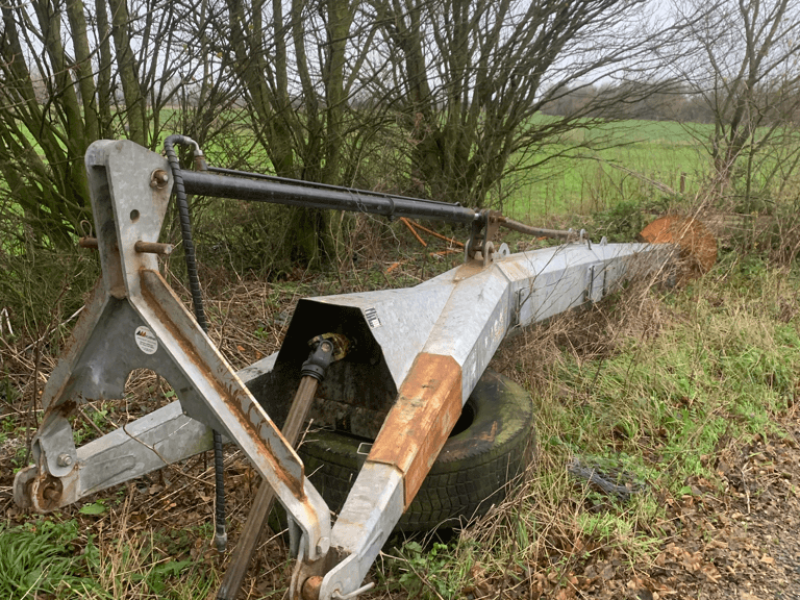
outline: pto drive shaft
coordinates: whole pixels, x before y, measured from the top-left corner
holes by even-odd
[[[308,343],[313,349],[301,370],[301,379],[286,421],[281,432],[291,446],[296,446],[319,384],[322,380],[328,366],[346,355],[349,345],[347,339],[338,334],[325,334],[314,338]],[[235,549],[217,596],[217,600],[233,600],[237,597],[263,528],[271,511],[275,496],[273,490],[265,481],[259,487],[245,525],[243,534]]]

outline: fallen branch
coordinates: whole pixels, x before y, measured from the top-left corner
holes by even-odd
[[[456,249],[448,249],[436,252],[430,253],[430,256],[444,256],[449,254],[462,252],[462,250],[458,248],[454,248]]]
[[[423,247],[427,247],[427,243],[421,238],[408,219],[404,217],[400,217],[400,221],[404,223]]]
[[[632,476],[626,473],[617,472],[613,473],[604,472],[594,465],[584,465],[578,458],[573,458],[567,466],[568,473],[577,478],[584,480],[594,487],[600,490],[610,496],[615,496],[622,501],[628,501],[632,494],[641,491],[642,485],[634,481]],[[622,478],[626,479],[631,486],[620,485],[611,480]]]
[[[449,238],[439,233],[419,224],[413,221],[412,223],[414,227],[452,244],[463,248],[464,244],[452,238]]]

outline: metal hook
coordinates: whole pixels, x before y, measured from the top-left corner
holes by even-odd
[[[92,223],[88,220],[81,220],[79,223],[79,227],[80,231],[83,235],[83,237],[93,237],[93,227]]]

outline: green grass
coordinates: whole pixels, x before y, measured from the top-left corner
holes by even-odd
[[[181,600],[188,598],[205,598],[219,585],[214,572],[188,555],[195,537],[211,535],[208,530],[200,531],[177,530],[149,534],[144,530],[131,534],[121,527],[116,539],[104,539],[102,543],[83,533],[86,526],[75,519],[65,520],[49,517],[15,527],[0,527],[0,596],[9,600],[46,597],[55,599],[116,600],[125,597],[149,598],[154,597]]]
[[[9,600],[38,597],[44,594],[57,598],[66,598],[98,591],[96,564],[99,550],[92,540],[82,542],[77,521],[60,522],[42,519],[21,527],[9,528],[0,527],[0,595]],[[77,555],[78,548],[83,551]]]
[[[558,422],[558,427],[547,426],[542,444],[579,455],[588,454],[604,455],[613,440],[611,453],[645,457],[645,463],[661,474],[659,484],[676,494],[693,475],[713,479],[712,460],[724,439],[743,439],[758,434],[773,434],[779,431],[773,420],[792,401],[800,371],[800,340],[797,321],[784,322],[776,310],[800,289],[799,276],[764,268],[753,274],[747,264],[738,264],[723,283],[711,276],[697,282],[679,296],[665,298],[660,302],[673,304],[668,309],[685,318],[666,324],[656,337],[620,339],[618,353],[592,360],[568,357],[551,373],[559,383],[587,396],[587,401],[578,406],[549,403],[542,408],[550,422]]]
[[[585,214],[614,208],[616,203],[657,199],[665,193],[646,180],[656,181],[676,191],[680,190],[681,173],[685,174],[685,194],[692,195],[698,192],[709,173],[710,161],[700,142],[677,122],[624,121],[586,130],[578,129],[563,136],[562,140],[530,156],[515,156],[521,166],[530,165],[549,157],[554,157],[535,169],[507,179],[503,184],[512,191],[502,208],[508,215],[534,221],[541,218],[569,213]],[[696,126],[701,136],[711,126]],[[594,146],[598,151],[575,147],[583,144]]]

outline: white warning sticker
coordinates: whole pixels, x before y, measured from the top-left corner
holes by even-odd
[[[158,341],[152,330],[145,326],[139,326],[135,331],[135,341],[140,350],[146,354],[151,355],[155,353],[158,349]]]
[[[378,316],[376,308],[370,308],[365,310],[365,315],[370,327],[374,329],[381,326],[382,324]]]

